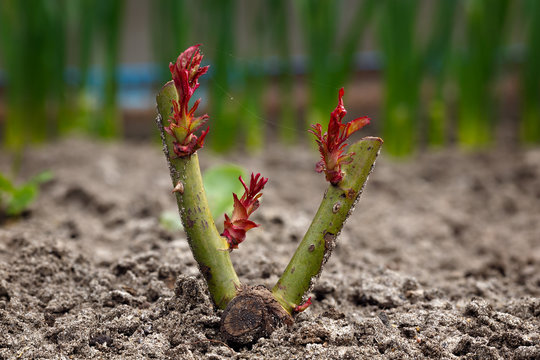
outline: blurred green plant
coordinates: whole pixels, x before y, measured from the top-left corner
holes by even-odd
[[[121,119],[117,104],[117,87],[118,82],[117,75],[121,33],[121,26],[124,4],[124,0],[109,0],[98,2],[97,10],[98,14],[100,34],[104,45],[104,87],[103,104],[101,116],[97,117],[94,123],[94,130],[96,134],[104,138],[114,138],[119,136],[121,131]]]
[[[239,78],[239,102],[236,108],[237,112],[237,120],[240,130],[238,139],[242,145],[245,145],[246,149],[253,153],[261,149],[264,144],[264,122],[263,95],[267,85],[267,76],[263,73],[263,69],[260,56],[256,56],[255,58],[244,64],[244,68],[238,72]]]
[[[307,111],[307,123],[320,123],[324,126],[329,122],[328,113],[333,107],[335,100],[330,94],[335,94],[339,88],[344,87],[353,70],[355,57],[360,42],[373,12],[376,1],[372,0],[364,0],[354,10],[352,20],[345,27],[341,22],[345,12],[353,11],[345,7],[343,1],[331,0],[299,0],[295,2],[303,31],[303,39],[305,43],[308,64],[310,99],[309,109]],[[340,35],[340,27],[344,27],[344,33]]]
[[[165,229],[169,231],[176,231],[183,230],[183,226],[178,216],[178,211],[172,210],[165,210],[160,214],[159,218],[159,222],[161,226]]]
[[[246,173],[245,169],[239,166],[231,164],[213,166],[202,173],[203,184],[210,206],[210,210],[213,217],[216,220],[223,216],[223,214],[231,212],[233,208],[233,199],[231,195],[233,193],[239,193],[243,191],[243,186],[238,180],[240,176],[246,177]]]
[[[247,28],[252,31],[247,32],[251,35],[249,41],[253,45],[250,49],[250,53],[247,62],[242,64],[238,71],[242,96],[240,96],[240,103],[238,117],[240,125],[242,140],[248,151],[253,152],[261,149],[264,143],[264,114],[263,97],[268,85],[269,74],[266,72],[264,64],[265,58],[265,51],[269,43],[270,38],[269,36],[270,24],[268,13],[272,10],[270,7],[270,2],[260,1],[256,1],[246,4],[248,13],[253,14],[246,22]]]
[[[39,185],[51,180],[53,176],[52,172],[46,171],[37,175],[21,185],[17,186],[4,175],[0,172],[0,218],[5,216],[12,217],[21,215],[35,200],[39,193]]]
[[[0,3],[0,40],[7,83],[6,99],[7,113],[4,129],[4,145],[9,148],[19,150],[27,143],[43,142],[56,132],[60,115],[65,104],[65,81],[64,74],[66,49],[64,33],[66,26],[66,2],[61,0],[55,1],[37,0],[29,1],[5,0]]]
[[[209,39],[205,43],[210,44],[203,49],[214,59],[211,69],[211,78],[208,84],[208,89],[212,111],[213,131],[220,135],[213,137],[208,144],[216,151],[226,151],[238,144],[238,137],[240,125],[238,117],[238,103],[231,101],[233,97],[232,80],[236,71],[234,59],[236,35],[235,37],[236,11],[236,1],[230,0],[205,0],[203,3],[208,11],[207,25],[213,30],[208,32]]]
[[[291,36],[290,15],[292,6],[288,0],[274,0],[271,2],[274,16],[270,19],[272,32],[270,42],[277,51],[279,57],[279,61],[277,67],[279,86],[280,101],[279,124],[279,132],[280,138],[284,143],[293,144],[297,137],[298,125],[293,92],[294,86],[293,61],[291,51]]]
[[[121,20],[123,12],[123,0],[94,1],[86,0],[19,0],[5,0],[0,3],[0,49],[3,55],[3,64],[7,80],[6,95],[7,114],[3,134],[3,144],[7,147],[19,151],[27,144],[38,143],[59,135],[65,134],[75,129],[80,129],[104,137],[113,137],[119,135],[120,124],[116,98],[117,86],[117,74]],[[93,41],[97,34],[104,45],[104,81],[102,113],[94,117],[87,100],[87,84],[90,62],[92,58]],[[77,91],[71,91],[67,80],[68,36],[73,31],[78,35],[77,44],[80,72],[80,79]]]
[[[440,0],[433,3],[436,5],[430,26],[431,33],[424,56],[424,68],[428,73],[428,77],[432,80],[433,92],[428,105],[428,117],[426,133],[427,143],[433,147],[439,147],[443,146],[447,143],[450,126],[450,122],[448,118],[448,111],[447,100],[445,96],[445,87],[451,66],[452,48],[452,39],[458,1],[454,0]]]
[[[152,2],[151,14],[152,32],[152,44],[154,49],[155,59],[159,65],[158,67],[159,75],[159,83],[164,82],[171,77],[168,68],[168,64],[175,61],[179,50],[186,47],[186,42],[190,34],[190,16],[188,16],[188,5],[186,0],[156,0]]]
[[[459,97],[459,113],[457,125],[458,142],[462,147],[470,149],[478,149],[492,144],[497,117],[494,110],[493,91],[499,60],[500,48],[503,41],[505,25],[509,8],[509,0],[465,0],[465,46],[461,49],[457,61],[457,73]]]
[[[75,108],[70,121],[66,121],[60,129],[61,134],[67,134],[76,131],[87,133],[91,133],[93,128],[92,123],[95,117],[95,103],[92,99],[89,83],[89,76],[93,50],[94,41],[96,38],[96,29],[99,25],[97,8],[94,0],[72,0],[69,2],[73,14],[74,22],[73,27],[78,36],[77,61],[79,73],[75,98],[71,99],[74,103]]]
[[[295,142],[300,128],[296,105],[292,54],[296,23],[300,28],[303,48],[294,52],[304,52],[309,98],[304,117],[310,122],[328,123],[327,113],[333,108],[332,94],[352,78],[356,55],[364,33],[378,9],[377,37],[383,61],[384,96],[382,129],[389,154],[404,155],[414,151],[417,138],[425,134],[429,146],[445,146],[455,129],[458,141],[463,147],[476,148],[488,145],[493,139],[497,119],[493,99],[504,36],[509,33],[506,25],[511,2],[507,0],[390,0],[351,2],[340,0],[282,0],[241,2],[237,0],[205,0],[197,3],[184,0],[158,0],[150,2],[153,30],[153,44],[156,61],[166,65],[189,42],[203,42],[208,45],[203,49],[213,60],[209,82],[202,83],[212,107],[214,127],[219,135],[209,139],[213,150],[223,151],[239,145],[254,150],[263,146],[265,130],[264,96],[271,81],[277,81],[281,106],[278,117],[280,139],[284,142]],[[2,0],[0,4],[0,48],[6,83],[6,118],[2,133],[4,146],[20,150],[26,144],[39,142],[77,130],[103,137],[116,137],[122,132],[117,100],[117,78],[124,0]],[[522,22],[513,24],[512,33],[525,33],[521,81],[520,140],[525,143],[540,143],[540,41],[540,6],[537,0],[523,0],[515,3],[523,9]],[[90,68],[96,60],[103,60],[104,85],[100,92],[92,92],[95,82],[90,83]],[[458,104],[455,124],[449,120],[449,91],[457,88]],[[424,79],[432,91],[426,98],[427,102],[420,108],[420,89]],[[77,64],[80,75],[77,82],[66,70],[69,63]],[[168,77],[166,66],[160,66],[162,81]],[[418,22],[424,34],[418,34],[416,26]],[[428,22],[420,21],[426,10]],[[276,64],[271,72],[266,64]],[[73,43],[76,49],[67,51]]]
[[[537,144],[540,143],[540,1],[534,0],[525,0],[523,8],[526,29],[525,50],[525,56],[522,71],[522,118],[520,130],[521,139],[525,143]]]
[[[387,152],[395,156],[404,156],[412,153],[416,148],[418,136],[419,95],[422,76],[422,56],[421,47],[417,44],[416,27],[416,18],[418,11],[418,0],[385,0],[379,2],[380,9],[378,25],[378,31],[383,63],[384,98],[383,103],[383,119],[382,133],[385,140]]]

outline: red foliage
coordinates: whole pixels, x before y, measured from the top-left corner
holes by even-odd
[[[229,249],[236,249],[240,243],[244,241],[245,239],[246,232],[251,229],[259,225],[248,219],[251,214],[259,207],[259,199],[262,195],[261,192],[268,180],[268,178],[261,177],[259,173],[255,175],[252,172],[251,176],[249,189],[241,177],[239,179],[244,187],[245,191],[240,200],[237,195],[233,193],[234,203],[234,208],[232,218],[231,218],[225,213],[224,230],[221,235],[225,237],[229,245]]]
[[[199,149],[203,147],[204,139],[208,132],[209,128],[203,131],[198,138],[194,133],[204,125],[208,119],[208,114],[197,117],[192,116],[200,103],[200,99],[196,100],[191,109],[188,109],[189,102],[196,89],[199,87],[198,78],[207,72],[208,66],[200,67],[203,56],[200,52],[198,44],[190,47],[180,54],[175,63],[170,63],[169,68],[171,72],[173,81],[178,94],[178,101],[173,100],[173,116],[169,120],[169,126],[165,127],[166,131],[175,138],[174,144],[174,151],[177,156],[182,157],[189,156]]]
[[[327,132],[323,134],[321,124],[312,125],[310,132],[314,134],[317,142],[322,159],[316,165],[316,172],[325,172],[327,181],[336,186],[343,178],[343,173],[341,170],[341,165],[350,163],[352,160],[353,153],[343,155],[344,148],[348,145],[345,142],[353,133],[369,124],[370,120],[368,117],[361,117],[353,120],[345,124],[341,122],[347,112],[343,104],[344,88],[339,89],[338,105],[331,114]]]

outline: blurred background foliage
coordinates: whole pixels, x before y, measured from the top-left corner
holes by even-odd
[[[109,139],[149,139],[154,137],[154,93],[169,78],[168,65],[189,45],[201,43],[210,72],[203,80],[198,96],[203,98],[201,110],[211,115],[209,146],[218,152],[241,147],[249,151],[263,149],[268,144],[292,144],[306,141],[308,125],[317,122],[326,123],[337,102],[338,88],[346,88],[345,104],[351,117],[369,115],[374,121],[362,134],[379,135],[385,139],[385,152],[403,157],[422,149],[456,145],[468,149],[482,149],[505,141],[514,144],[540,144],[540,1],[532,0],[200,0],[1,0],[0,5],[0,118],[1,147],[20,151],[26,145],[48,141],[74,133]]]

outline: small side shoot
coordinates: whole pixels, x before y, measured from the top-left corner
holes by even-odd
[[[262,195],[261,192],[268,180],[268,178],[261,177],[259,173],[255,176],[252,172],[249,189],[246,185],[241,176],[239,179],[245,190],[245,192],[239,200],[237,195],[233,193],[234,203],[234,209],[231,218],[225,213],[224,230],[221,235],[226,238],[231,251],[238,248],[238,245],[245,240],[246,232],[249,230],[259,226],[248,218],[259,206],[259,199]]]

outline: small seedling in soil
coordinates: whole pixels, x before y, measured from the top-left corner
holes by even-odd
[[[173,184],[172,191],[176,196],[181,219],[194,257],[205,280],[214,303],[219,309],[224,309],[221,322],[221,332],[224,339],[233,344],[248,344],[263,336],[267,336],[279,326],[293,324],[295,314],[304,310],[311,304],[311,299],[306,297],[331,254],[344,223],[356,205],[382,145],[382,139],[374,137],[366,137],[346,148],[349,136],[369,123],[369,118],[362,117],[346,123],[342,122],[346,112],[343,102],[344,89],[339,90],[338,105],[330,115],[329,127],[325,132],[320,124],[313,125],[311,130],[319,147],[321,159],[316,165],[316,171],[324,174],[329,184],[316,215],[283,274],[271,291],[263,286],[250,287],[241,283],[231,263],[230,252],[239,248],[249,230],[259,226],[249,218],[258,209],[263,189],[269,180],[260,174],[251,174],[249,181],[239,178],[243,188],[243,195],[233,194],[233,212],[225,215],[224,228],[222,234],[217,230],[208,203],[200,172],[197,150],[203,148],[205,138],[209,132],[209,127],[205,127],[209,115],[194,116],[200,101],[196,100],[190,108],[188,104],[199,84],[197,79],[208,71],[208,66],[201,66],[202,56],[198,44],[181,53],[176,62],[169,65],[173,80],[165,84],[157,96],[158,115],[157,120]]]
[[[52,179],[52,172],[46,171],[37,175],[26,182],[18,186],[16,185],[6,177],[0,173],[0,219],[8,217],[15,217],[24,213],[35,200],[39,193],[39,185]]]

